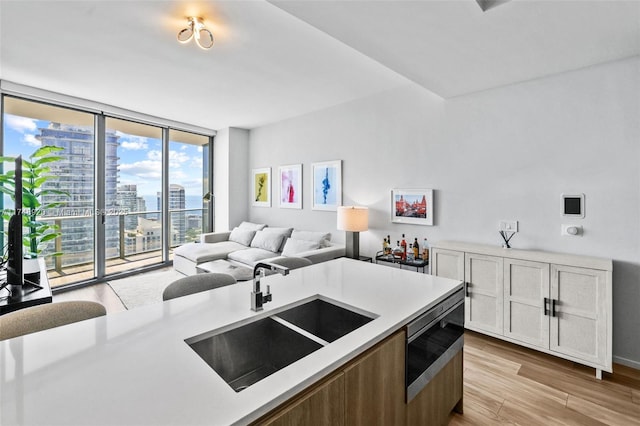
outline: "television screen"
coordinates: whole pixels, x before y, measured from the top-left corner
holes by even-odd
[[[13,285],[20,286],[24,284],[23,263],[22,226],[22,159],[19,155],[15,161],[15,189],[14,193],[15,207],[14,213],[10,219],[8,226],[8,242],[7,265],[7,285]]]

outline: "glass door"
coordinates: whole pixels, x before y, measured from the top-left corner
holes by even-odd
[[[173,248],[188,242],[197,241],[201,233],[209,231],[209,212],[210,200],[208,171],[209,137],[181,131],[169,129],[169,192],[170,244],[170,256]],[[160,204],[160,194],[157,202]]]
[[[127,271],[162,262],[162,221],[163,213],[157,197],[162,187],[162,128],[130,121],[106,117],[105,123],[106,130],[105,169],[105,274],[109,274]]]
[[[94,149],[95,143],[93,114],[26,100],[5,96],[3,100],[3,157],[13,157],[19,155],[33,165],[35,174],[23,173],[25,179],[31,178],[40,206],[30,213],[40,222],[37,248],[40,256],[45,257],[51,286],[55,287],[74,282],[95,278],[94,265],[95,239],[94,221],[95,203],[94,192]],[[8,195],[3,194],[4,212],[13,208],[13,202]],[[13,167],[10,163],[3,163],[5,172]],[[42,153],[41,147],[52,147],[49,153]],[[31,228],[24,228],[23,234],[28,237]]]

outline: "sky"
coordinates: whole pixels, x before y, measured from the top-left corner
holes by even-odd
[[[154,196],[160,191],[162,158],[161,141],[157,139],[124,134],[118,131],[119,141],[118,153],[120,167],[119,184],[138,184],[138,196]],[[182,185],[187,196],[195,196],[202,197],[203,193],[202,186],[202,147],[176,142],[170,142],[169,150],[169,182]],[[21,154],[25,157],[34,152],[41,144],[36,138],[39,133],[39,128],[47,127],[49,122],[8,114],[4,114],[4,156],[15,156]]]

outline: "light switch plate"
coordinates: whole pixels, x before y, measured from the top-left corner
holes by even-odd
[[[504,220],[499,222],[499,231],[518,232],[518,221],[508,221]]]

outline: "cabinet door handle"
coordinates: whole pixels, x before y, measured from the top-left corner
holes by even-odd
[[[551,315],[554,317],[556,317],[556,309],[555,311],[556,305],[556,299],[551,299]]]
[[[470,297],[470,293],[469,288],[470,283],[469,283],[465,281],[464,284],[465,293],[465,297]]]
[[[548,305],[549,301],[549,299],[545,297],[544,300],[544,315],[547,316],[549,315]]]

